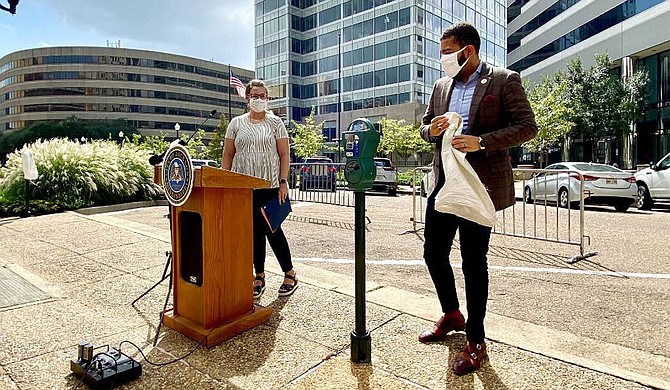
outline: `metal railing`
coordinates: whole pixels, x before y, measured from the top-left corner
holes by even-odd
[[[329,204],[350,207],[354,206],[354,193],[348,189],[344,178],[343,163],[291,163],[290,168],[288,181],[289,187],[289,197],[293,200]]]
[[[574,263],[597,254],[594,252],[585,253],[586,244],[590,245],[590,237],[585,234],[584,201],[584,178],[580,173],[568,170],[518,169],[513,169],[515,178],[521,177],[515,186],[516,190],[519,186],[522,192],[522,202],[517,202],[511,207],[497,212],[497,221],[492,233],[504,236],[530,239],[579,246],[579,254],[570,258],[568,263]],[[423,229],[426,202],[423,198],[427,196],[433,180],[430,167],[419,167],[412,170],[413,196],[413,211],[411,219],[414,228],[403,233],[416,233]],[[578,179],[578,189],[573,188],[575,183],[569,182]]]

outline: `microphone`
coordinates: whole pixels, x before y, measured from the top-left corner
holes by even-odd
[[[217,111],[216,109],[212,109],[209,114],[202,123],[198,126],[197,126],[195,130],[187,140],[182,144],[185,146],[186,146],[198,131],[200,128],[202,126],[214,115],[218,112]]]
[[[163,160],[165,153],[166,155],[167,150],[162,153],[158,155],[159,154],[156,154],[150,157],[149,160],[150,165],[154,166],[160,164]]]
[[[211,117],[217,113],[217,109],[212,109],[206,119],[202,122],[185,142],[181,140],[177,140],[181,145],[186,146],[193,137],[196,134],[200,127],[204,125]],[[156,154],[150,157],[149,160],[150,165],[154,166],[159,164],[162,162],[167,150],[160,154]]]

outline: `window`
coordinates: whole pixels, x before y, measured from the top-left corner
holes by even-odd
[[[326,72],[338,69],[338,56],[336,55],[325,58],[319,60],[319,72]]]
[[[409,36],[405,36],[405,37],[399,39],[398,44],[399,42],[399,53],[402,54],[409,53],[410,49],[410,40]]]
[[[390,67],[385,70],[385,76],[386,84],[394,84],[398,82],[398,68],[396,67]]]
[[[352,90],[352,77],[350,76],[342,79],[342,89],[344,92],[348,92]]]
[[[374,30],[373,25],[373,20],[371,19],[369,20],[367,20],[362,23],[362,36],[367,36],[372,35]]]
[[[278,8],[278,1],[276,0],[265,0],[263,3],[263,13],[268,13]]]
[[[330,80],[322,82],[320,86],[319,96],[325,96],[333,94],[336,94],[338,91],[337,85],[339,80],[335,79],[334,80]]]
[[[386,44],[386,57],[392,57],[398,55],[398,40],[394,39],[395,40],[387,41]]]
[[[398,15],[399,19],[398,24],[399,26],[403,26],[409,24],[411,19],[410,8],[404,8],[398,12]]]
[[[323,35],[319,36],[319,48],[322,49],[334,46],[338,44],[338,36],[339,32],[337,31],[332,31],[334,32],[327,33]]]
[[[305,77],[306,76],[310,76],[316,74],[317,71],[316,66],[316,61],[312,61],[305,63],[301,63],[301,76]]]
[[[373,87],[373,72],[368,72],[363,74],[363,86],[362,84],[363,89],[369,88]]]
[[[411,80],[410,79],[410,66],[411,65],[407,64],[403,65],[398,68],[399,74],[399,82],[403,82]]]
[[[377,60],[382,59],[386,57],[386,44],[387,43],[383,42],[381,43],[375,44],[374,49],[374,59]]]
[[[386,71],[382,69],[383,70],[376,70],[374,73],[374,85],[375,87],[380,86],[382,86],[386,84],[385,75]]]
[[[362,61],[364,63],[373,61],[374,56],[373,53],[373,46],[367,46],[363,48],[363,51],[362,56],[363,54]]]
[[[337,20],[340,19],[340,6],[338,5],[333,7],[332,7],[323,11],[319,12],[319,25],[322,26]]]

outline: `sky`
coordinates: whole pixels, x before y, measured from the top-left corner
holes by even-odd
[[[0,57],[18,50],[54,46],[106,46],[108,42],[121,41],[121,47],[159,51],[195,57],[253,70],[254,66],[254,11],[253,0],[33,0],[20,0],[16,15],[0,11]],[[0,0],[3,5],[7,6],[7,0]]]

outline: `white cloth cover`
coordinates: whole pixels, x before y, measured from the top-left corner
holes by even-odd
[[[38,172],[33,155],[29,148],[24,144],[22,151],[22,161],[24,176],[25,180],[36,180],[38,177]]]
[[[485,187],[472,167],[466,159],[466,154],[452,147],[451,142],[455,135],[461,134],[463,128],[462,117],[457,113],[449,112],[445,114],[450,124],[443,136],[441,157],[445,178],[445,183],[436,195],[435,204],[435,210],[442,213],[449,213],[485,226],[491,227],[495,226],[496,216],[495,207]]]

